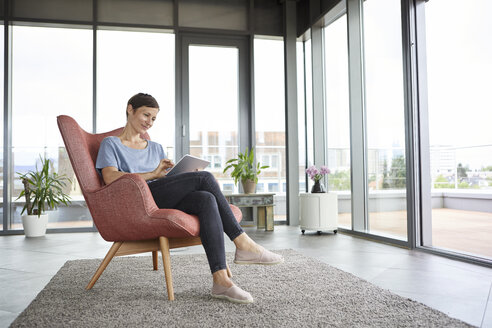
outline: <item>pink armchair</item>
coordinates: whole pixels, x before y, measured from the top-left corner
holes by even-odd
[[[156,205],[146,182],[138,174],[127,174],[106,186],[94,167],[100,143],[106,137],[121,134],[122,128],[105,133],[97,134],[90,134],[83,130],[74,119],[68,116],[62,115],[57,117],[57,122],[73,168],[96,227],[103,238],[113,244],[86,288],[91,289],[114,256],[120,256],[148,252],[152,252],[154,270],[158,270],[158,251],[161,250],[169,301],[174,299],[171,270],[170,249],[202,244],[199,235],[200,228],[198,218],[175,209],[159,209]],[[237,207],[230,205],[238,223],[242,217],[241,212]]]

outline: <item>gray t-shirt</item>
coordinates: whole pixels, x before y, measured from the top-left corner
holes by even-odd
[[[104,138],[100,146],[96,162],[96,169],[101,174],[103,168],[111,166],[111,167],[115,167],[120,171],[130,173],[143,173],[153,171],[158,165],[161,160],[167,158],[162,146],[155,142],[148,140],[147,148],[141,149],[136,149],[125,146],[118,137],[114,136]]]

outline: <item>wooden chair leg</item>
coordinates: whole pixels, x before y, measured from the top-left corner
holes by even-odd
[[[171,269],[170,256],[169,246],[169,242],[168,238],[164,237],[159,237],[159,242],[162,256],[165,275],[166,285],[168,293],[168,299],[172,301],[174,298]]]
[[[152,251],[153,266],[153,270],[158,270],[158,251]]]
[[[232,273],[228,264],[226,264],[227,268],[226,267],[228,277],[231,278],[232,277]]]
[[[123,243],[124,242],[114,242],[113,244],[95,273],[88,285],[87,284],[86,290],[88,290],[92,288],[99,278],[116,253]]]

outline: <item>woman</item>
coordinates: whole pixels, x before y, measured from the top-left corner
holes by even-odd
[[[173,165],[164,152],[161,145],[152,141],[140,138],[153,124],[159,111],[159,105],[153,97],[147,94],[139,93],[128,100],[126,112],[127,124],[119,136],[108,137],[103,140],[100,147],[96,163],[96,168],[102,175],[104,181],[107,185],[127,173],[136,173],[146,180],[156,203],[159,208],[173,208],[198,216],[200,224],[200,237],[208,259],[213,279],[212,296],[238,303],[250,303],[254,301],[251,295],[234,284],[227,274],[226,267],[224,240],[224,232],[235,243],[236,249],[234,262],[238,264],[278,264],[284,261],[282,256],[273,253],[256,244],[243,230],[237,222],[213,175],[206,171],[185,173],[166,177],[166,173]]]

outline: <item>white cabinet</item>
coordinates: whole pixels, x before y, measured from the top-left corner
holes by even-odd
[[[300,195],[300,227],[303,234],[304,234],[305,230],[315,230],[319,234],[324,230],[333,230],[336,234],[338,227],[338,208],[337,193],[304,193]]]

